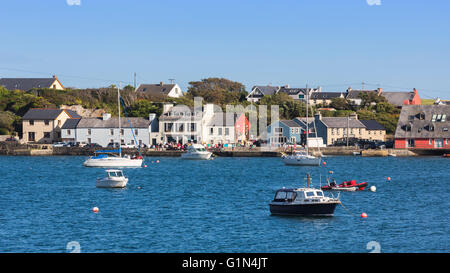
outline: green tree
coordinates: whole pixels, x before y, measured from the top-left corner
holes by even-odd
[[[213,103],[222,106],[235,103],[242,101],[245,97],[247,93],[243,84],[238,82],[233,81],[223,78],[207,78],[200,81],[195,81],[189,82],[189,86],[186,94],[187,98],[202,97],[206,103]]]

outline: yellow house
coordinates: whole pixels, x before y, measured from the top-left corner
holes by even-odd
[[[23,131],[22,138],[23,142],[28,143],[51,143],[61,141],[61,128],[67,119],[71,119],[82,118],[75,112],[70,110],[56,109],[31,109],[23,116],[22,121]]]

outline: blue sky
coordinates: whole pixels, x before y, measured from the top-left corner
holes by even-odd
[[[423,98],[450,97],[450,1],[381,0],[381,5],[369,5],[366,0],[312,0],[308,1],[294,0],[239,0],[140,1],[134,0],[81,0],[81,5],[68,5],[66,0],[1,1],[0,31],[2,39],[0,46],[0,77],[44,77],[57,74],[65,86],[86,87],[106,86],[121,81],[133,83],[133,72],[137,73],[138,83],[155,83],[173,78],[185,89],[189,82],[208,77],[223,77],[244,83],[248,89],[257,84],[304,86],[323,86],[324,91],[344,91],[349,85],[359,89],[363,80],[369,88],[381,87],[385,90],[396,91],[407,90],[417,87]]]

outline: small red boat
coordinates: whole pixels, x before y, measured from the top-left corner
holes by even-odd
[[[443,158],[444,157],[450,158],[450,154],[443,154]]]
[[[333,182],[330,182],[329,185],[323,186],[321,188],[322,190],[326,190],[345,191],[361,191],[365,189],[368,185],[368,183],[366,182],[357,183],[356,180],[346,181],[338,185],[337,185],[335,181],[333,179]]]

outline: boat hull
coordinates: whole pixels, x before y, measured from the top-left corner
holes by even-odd
[[[117,180],[107,179],[99,179],[97,180],[96,187],[101,188],[122,188],[126,187],[128,180],[128,178],[124,178],[126,179]]]
[[[344,184],[343,183],[337,186],[322,186],[321,188],[322,190],[341,191],[363,191],[368,185],[368,183],[367,182],[363,182],[358,184],[348,186],[344,186]]]
[[[90,158],[83,163],[83,166],[88,167],[110,168],[111,167],[119,168],[124,167],[141,167],[144,160],[140,159],[136,159],[118,158],[106,158],[94,159]]]
[[[339,202],[326,202],[328,203],[312,204],[286,204],[282,203],[278,204],[276,203],[272,203],[269,205],[271,214],[276,215],[286,215],[309,216],[333,216],[335,209]]]
[[[182,160],[183,159],[194,160],[207,160],[211,158],[212,154],[213,153],[185,153],[181,155]]]
[[[287,165],[294,166],[320,166],[321,158],[311,157],[298,157],[288,156],[282,158],[282,162]]]

